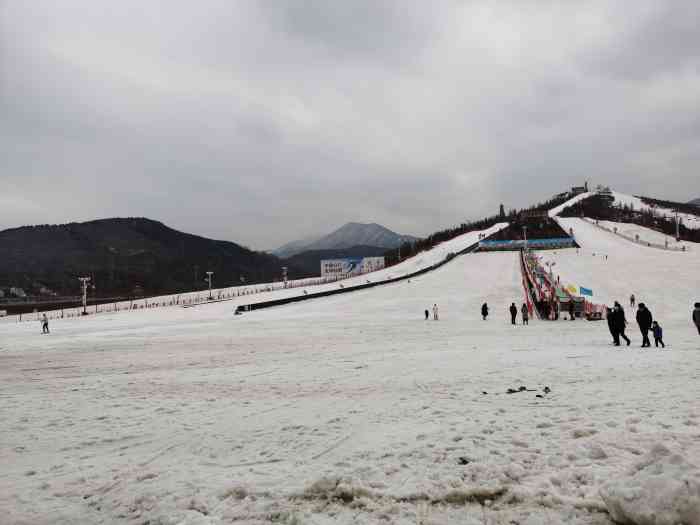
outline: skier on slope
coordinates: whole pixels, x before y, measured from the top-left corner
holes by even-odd
[[[49,333],[49,322],[46,313],[44,313],[41,320],[42,328],[42,334],[46,334]]]
[[[618,340],[616,346],[619,346],[619,337],[622,337],[626,342],[628,347],[631,342],[629,338],[625,335],[625,328],[627,323],[624,311],[619,302],[615,301],[614,312],[614,324],[615,330],[618,335]]]
[[[487,303],[483,303],[482,307],[481,308],[481,313],[483,320],[487,320],[486,319],[488,315],[488,307]]]
[[[529,315],[529,311],[527,306],[524,302],[521,308],[521,313],[523,321],[523,325],[528,325]]]
[[[698,330],[699,335],[700,333],[700,302],[696,302],[694,305],[694,309],[692,315],[692,319],[696,326]]]
[[[510,311],[512,325],[515,325],[516,323],[517,312],[518,312],[517,308],[514,303],[512,303],[509,309],[509,313]]]
[[[434,304],[433,309],[433,317],[436,322],[439,318],[438,312],[438,308],[437,304]]]
[[[648,334],[648,332],[651,328],[652,322],[652,316],[651,312],[647,309],[645,303],[639,303],[636,318],[638,324],[643,338],[642,348],[651,346]]]

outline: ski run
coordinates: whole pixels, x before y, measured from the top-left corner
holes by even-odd
[[[525,302],[518,252],[467,253],[421,276],[363,290],[233,315],[236,305],[303,293],[303,288],[285,289],[187,308],[181,306],[103,313],[82,318],[51,319],[50,334],[42,335],[39,321],[0,320],[0,524],[321,524],[340,523],[453,524],[700,525],[700,335],[690,319],[693,303],[700,300],[700,248],[690,242],[684,253],[634,243],[583,219],[560,219],[563,228],[572,230],[581,248],[538,252],[561,281],[592,289],[594,301],[609,305],[618,300],[626,310],[631,346],[614,347],[606,322],[531,319],[528,326],[510,324],[509,306]],[[396,278],[436,264],[478,242],[480,233],[491,234],[505,224],[484,232],[471,232],[380,272],[344,281],[343,286]],[[629,295],[646,304],[664,329],[665,349],[642,348]],[[634,225],[618,225],[631,235],[659,243],[659,234]],[[333,283],[308,287],[307,294],[340,286]],[[487,321],[480,316],[483,302],[490,308]],[[439,321],[433,321],[433,305],[439,306]]]

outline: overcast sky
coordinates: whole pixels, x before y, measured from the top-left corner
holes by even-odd
[[[310,0],[298,1],[0,0],[0,229],[28,224],[57,223],[118,216],[143,216],[159,220],[177,229],[265,250],[313,233],[326,233],[348,221],[378,222],[400,233],[421,235],[496,211],[502,201],[507,208],[526,206],[586,180],[629,192],[686,201],[700,194],[700,1],[448,1]]]

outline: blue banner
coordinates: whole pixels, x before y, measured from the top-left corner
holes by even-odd
[[[579,289],[580,295],[593,296],[593,291],[590,289],[585,288],[583,287],[579,287]]]

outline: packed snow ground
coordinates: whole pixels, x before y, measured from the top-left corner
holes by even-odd
[[[586,256],[569,249],[556,252],[557,270],[603,297],[626,299],[632,291],[662,319],[669,345],[665,351],[641,349],[634,331],[632,348],[612,348],[605,322],[531,322],[530,326],[511,326],[506,309],[512,300],[521,305],[523,296],[517,253],[467,254],[420,278],[363,291],[234,316],[232,303],[215,303],[192,308],[157,309],[53,321],[51,335],[40,335],[38,323],[0,325],[0,458],[0,522],[13,524],[100,523],[324,523],[612,524],[608,509],[625,517],[625,501],[652,503],[643,476],[666,481],[659,473],[672,472],[678,491],[700,462],[700,338],[689,322],[690,308],[699,284],[697,251],[682,254],[637,246],[574,218],[569,220]],[[660,525],[675,517],[658,505],[650,508]],[[423,321],[423,310],[439,304],[440,321]],[[661,500],[679,502],[668,495],[670,480],[653,493]],[[492,307],[488,321],[481,320],[479,311],[484,300]],[[506,394],[522,385],[535,391]],[[608,253],[607,262],[593,253]]]
[[[689,251],[695,243],[683,241],[676,241],[675,236],[670,236],[660,232],[631,223],[605,221],[601,220],[596,222],[601,226],[614,232],[616,227],[618,233],[622,234],[630,239],[636,239],[637,235],[641,243],[651,243],[660,246],[665,246],[667,242],[669,248],[679,249],[684,247]]]

